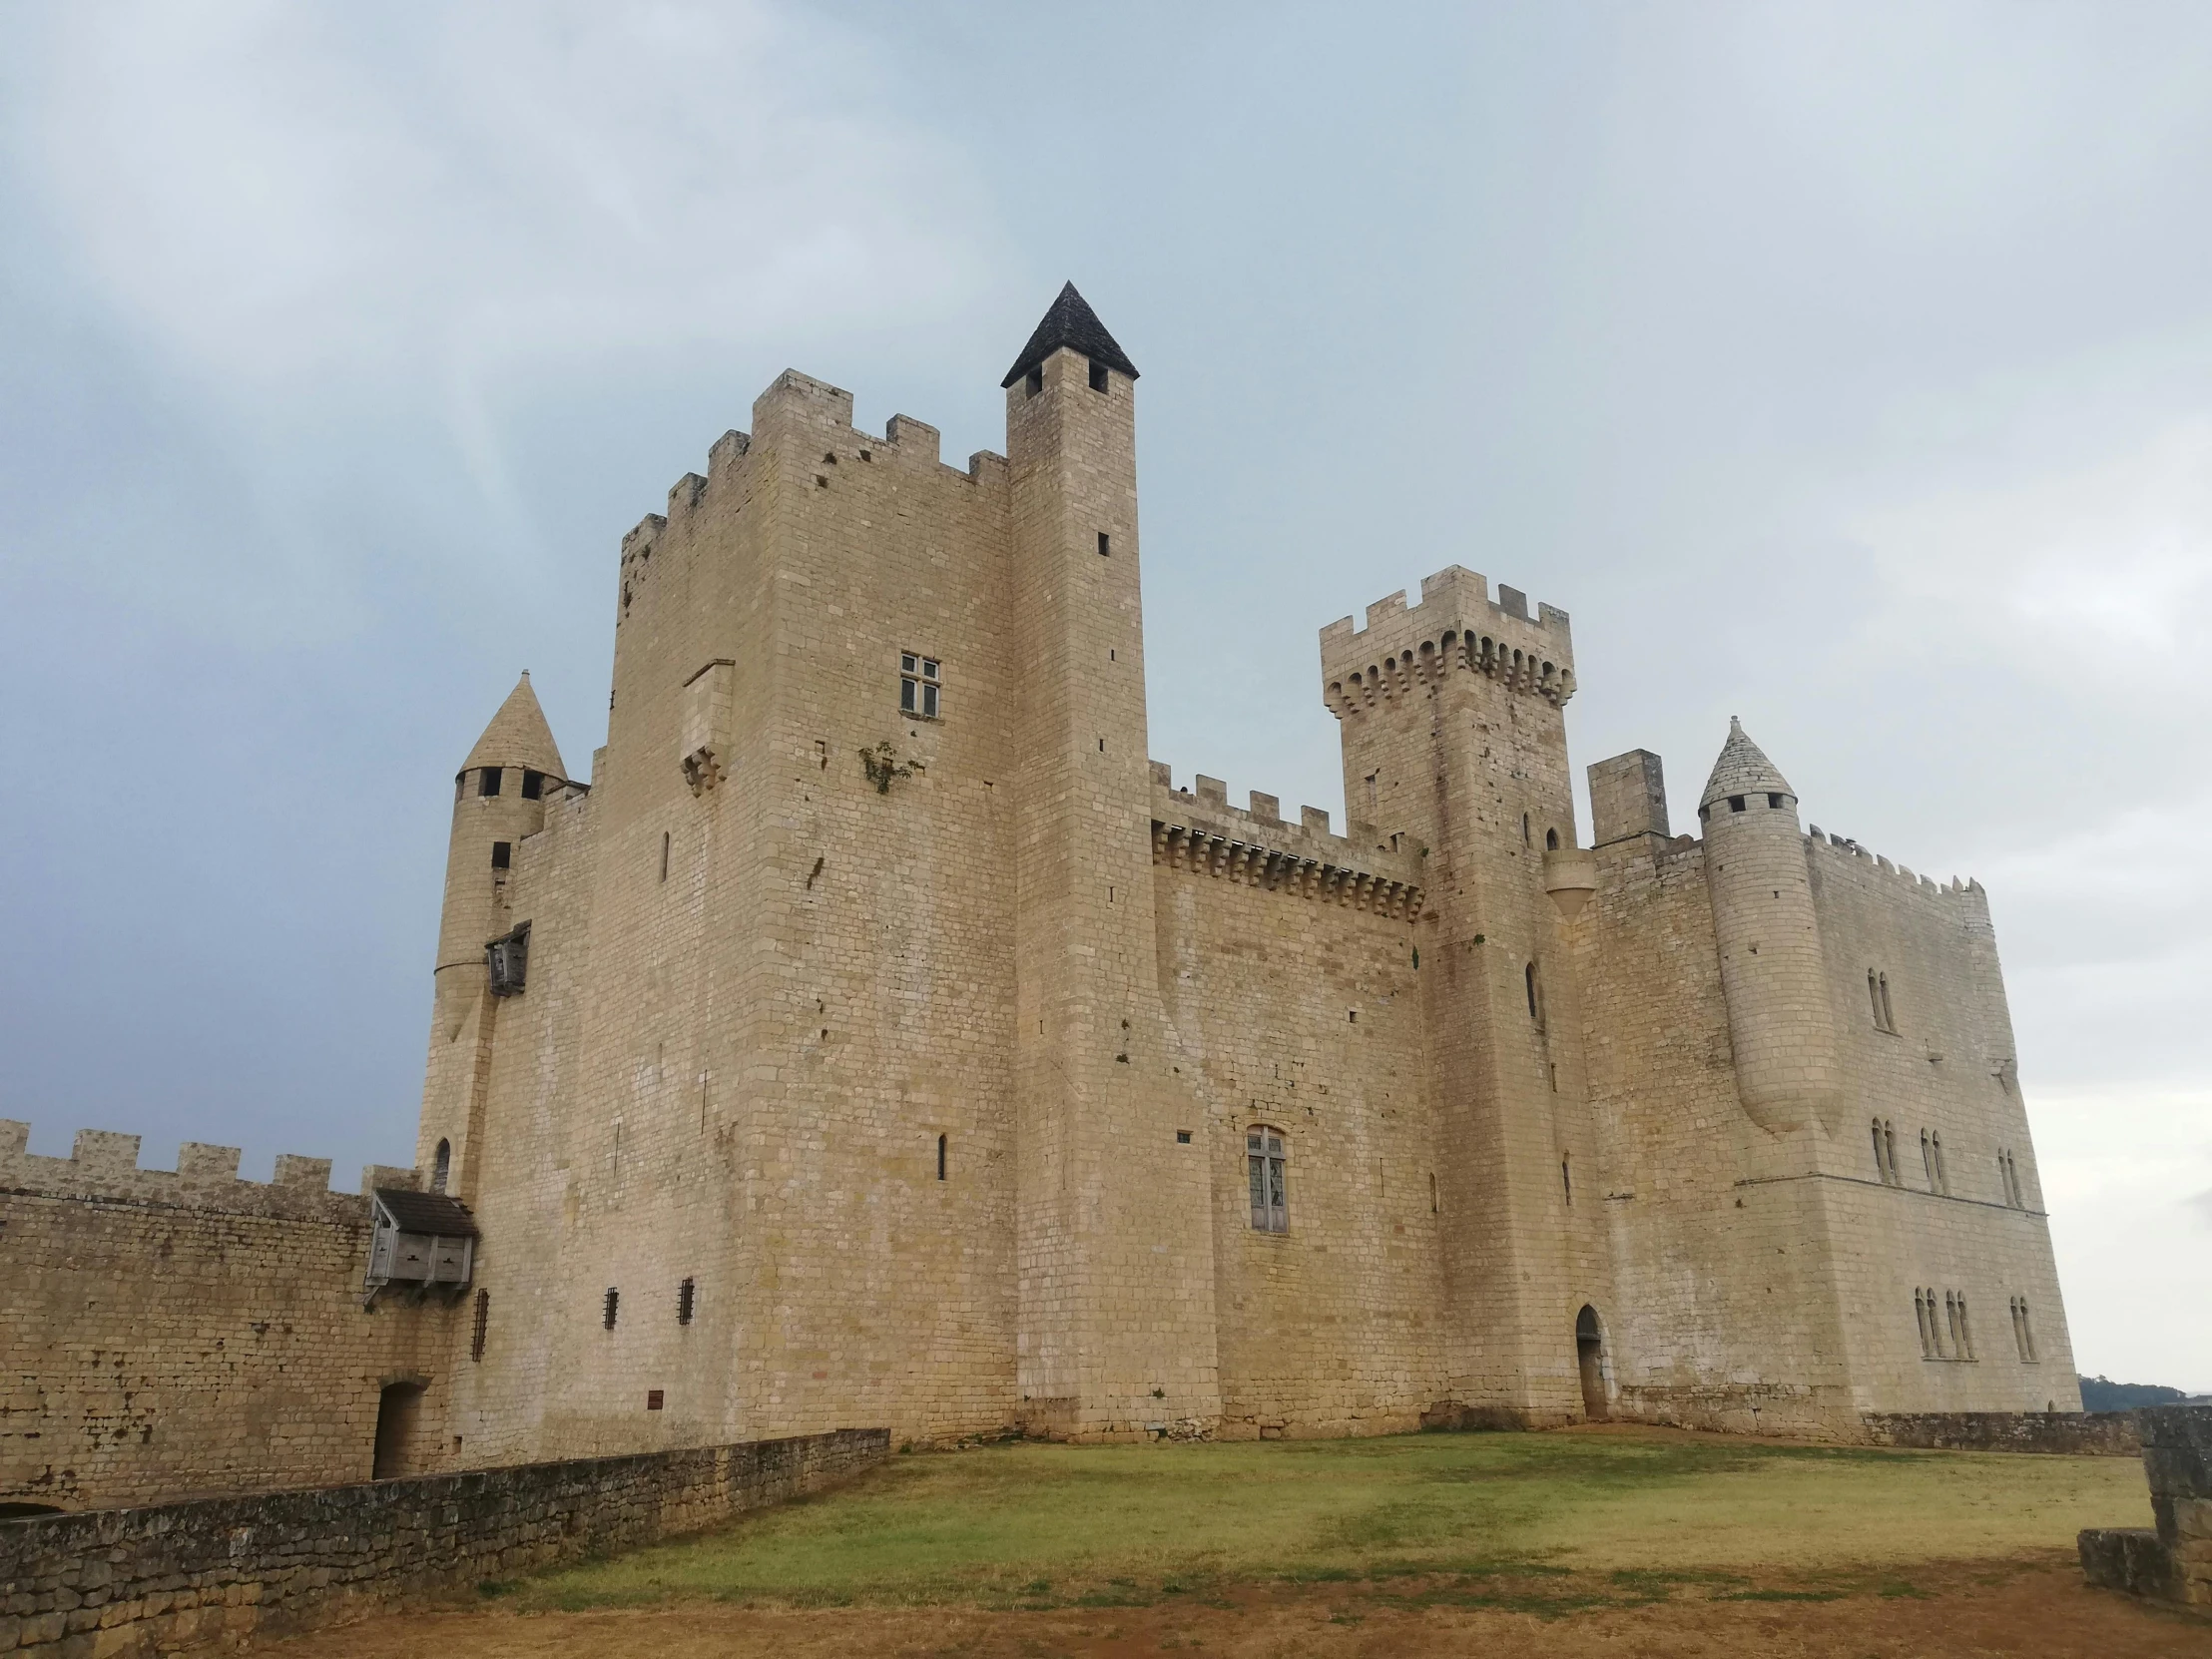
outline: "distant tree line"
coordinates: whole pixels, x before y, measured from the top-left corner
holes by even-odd
[[[2084,1409],[2088,1411],[2115,1411],[2147,1406],[2191,1402],[2193,1397],[2181,1389],[2163,1385],[2114,1382],[2105,1377],[2079,1377],[2079,1382]]]

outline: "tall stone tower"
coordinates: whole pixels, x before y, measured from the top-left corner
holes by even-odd
[[[433,1020],[416,1162],[434,1181],[444,1169],[450,1191],[463,1195],[472,1189],[491,1032],[491,1000],[486,994],[486,944],[507,928],[507,889],[522,840],[544,828],[545,799],[565,785],[565,767],[525,671],[469,753],[455,780],[455,795],[434,980]]]
[[[1218,1420],[1209,1182],[1203,1150],[1189,1138],[1203,1116],[1161,1005],[1157,975],[1134,444],[1134,367],[1071,283],[1063,289],[1006,376],[1012,617],[1023,697],[1015,735],[1018,1382],[1025,1419],[1041,1430],[1111,1437],[1185,1419]]]
[[[1557,911],[1547,895],[1543,855],[1575,842],[1562,707],[1574,690],[1568,615],[1546,605],[1531,619],[1524,595],[1504,586],[1493,604],[1483,577],[1455,566],[1423,581],[1417,610],[1396,595],[1367,609],[1367,629],[1356,634],[1347,618],[1321,635],[1326,698],[1341,719],[1347,805],[1353,831],[1422,855],[1427,906],[1418,929],[1429,1082],[1438,1134],[1437,1164],[1453,1396],[1530,1421],[1562,1421],[1585,1403],[1576,1369],[1576,1320],[1582,1306],[1605,1307],[1605,1253],[1597,1219],[1596,1160],[1584,1109],[1580,1024]]]
[[[1731,729],[1697,809],[1705,830],[1706,863],[1739,1096],[1752,1121],[1775,1135],[1790,1134],[1816,1122],[1832,1137],[1839,1127],[1844,1091],[1836,1028],[1795,791],[1732,716]]]

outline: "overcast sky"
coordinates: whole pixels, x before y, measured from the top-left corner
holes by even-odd
[[[999,377],[1063,278],[1075,279],[1137,362],[1153,753],[1175,767],[1342,812],[1334,724],[1318,700],[1317,628],[1455,562],[1572,612],[1580,692],[1567,714],[1577,767],[1638,745],[1664,754],[1678,830],[1735,712],[1823,825],[1919,870],[1989,887],[2078,1358],[2085,1371],[2212,1390],[2212,866],[2198,838],[2212,808],[2212,9],[2178,6],[1027,5],[0,3],[0,1108],[56,1153],[81,1125],[143,1132],[150,1167],[193,1139],[336,1158],[336,1184],[412,1152],[453,769],[523,667],[578,774],[604,736],[618,540],[789,365],[854,390],[863,427],[901,411],[943,428],[948,459],[1003,445]]]

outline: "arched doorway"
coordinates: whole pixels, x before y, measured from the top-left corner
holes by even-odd
[[[1606,1420],[1610,1415],[1604,1374],[1604,1340],[1598,1317],[1591,1306],[1585,1305],[1576,1317],[1575,1334],[1581,1393],[1585,1415],[1590,1420]]]
[[[385,1384],[380,1393],[373,1450],[372,1479],[390,1479],[414,1472],[410,1458],[424,1385],[421,1382],[403,1381]]]

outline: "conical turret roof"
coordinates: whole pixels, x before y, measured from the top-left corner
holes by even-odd
[[[489,723],[463,763],[463,771],[484,767],[513,767],[530,769],[566,781],[565,769],[554,739],[532,687],[527,670]]]
[[[1796,793],[1767,757],[1743,730],[1738,719],[1732,715],[1730,734],[1720,754],[1700,800],[1701,809],[1728,797],[1770,793],[1786,794],[1796,800]]]
[[[1061,347],[1070,348],[1132,379],[1139,377],[1136,368],[1071,282],[1066,282],[1001,383],[1006,388]]]

